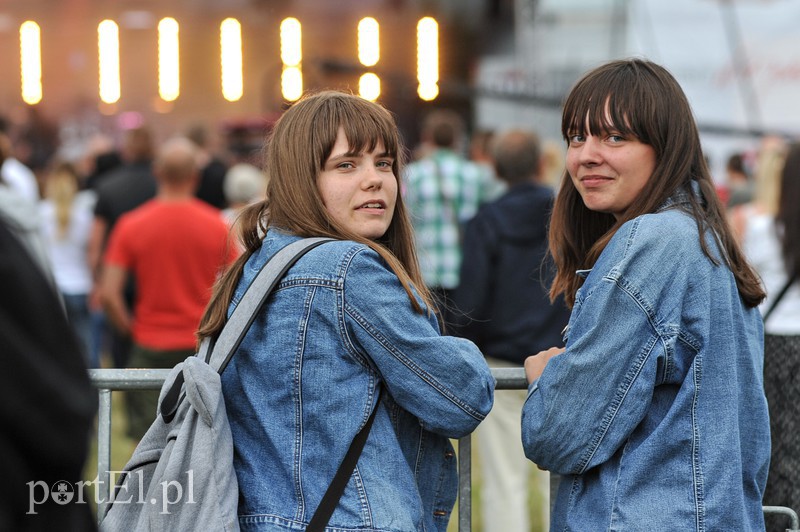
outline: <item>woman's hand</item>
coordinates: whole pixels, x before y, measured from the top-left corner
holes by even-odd
[[[525,361],[524,365],[528,384],[539,378],[548,362],[551,358],[564,352],[565,348],[561,347],[561,348],[554,347],[540,352],[535,355],[528,357]]]

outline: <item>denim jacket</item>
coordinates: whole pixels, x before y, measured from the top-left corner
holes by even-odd
[[[702,252],[694,219],[676,207],[674,199],[657,213],[640,216],[624,224],[613,237],[579,288],[566,335],[566,351],[550,360],[540,378],[531,384],[523,413],[523,444],[527,456],[541,467],[563,475],[552,515],[551,530],[564,531],[748,531],[763,530],[762,496],[766,482],[770,453],[768,411],[763,389],[763,328],[758,310],[744,306],[730,270],[722,262],[715,266]],[[712,235],[705,235],[711,251],[720,257]]]
[[[435,317],[416,313],[399,281],[378,254],[363,245],[348,240],[325,243],[305,254],[286,274],[258,315],[221,379],[234,442],[234,461],[240,490],[239,519],[242,530],[302,530],[306,527],[353,439],[374,408],[379,408],[358,464],[329,523],[330,530],[395,531],[445,531],[457,492],[456,458],[449,440],[472,432],[489,411],[493,402],[494,381],[480,351],[470,341],[440,335]],[[297,237],[270,228],[261,249],[249,259],[230,307],[234,309],[245,289],[268,258]],[[379,387],[385,387],[381,404],[375,405]]]

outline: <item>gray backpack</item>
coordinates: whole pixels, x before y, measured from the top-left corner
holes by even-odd
[[[262,268],[213,344],[207,338],[202,342],[198,353],[173,368],[161,389],[158,415],[138,445],[119,478],[101,524],[102,532],[215,530],[234,531],[239,530],[237,514],[239,491],[233,464],[233,441],[222,394],[220,376],[272,289],[293,263],[308,250],[331,239],[325,238],[309,238],[292,243],[281,250]],[[333,482],[329,491],[333,491],[327,503],[323,501],[315,516],[323,529],[342,494]],[[349,453],[336,476],[345,478],[340,488],[342,492],[360,454],[360,446],[353,461]],[[371,419],[357,437],[365,440],[371,424]]]

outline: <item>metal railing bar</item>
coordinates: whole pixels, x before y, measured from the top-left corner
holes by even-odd
[[[102,482],[97,489],[104,487],[104,493],[98,495],[97,519],[100,524],[113,487],[110,482],[111,452],[111,409],[112,391],[129,390],[160,389],[171,369],[89,369],[90,378],[99,395],[98,430],[98,479]],[[458,532],[467,532],[471,531],[471,521],[472,509],[471,505],[472,487],[471,464],[472,447],[471,435],[458,439],[459,487]],[[492,374],[496,382],[496,390],[527,389],[527,382],[523,368],[491,368]],[[796,512],[790,508],[778,506],[763,506],[764,513],[779,514],[786,515],[791,521],[792,528],[786,532],[800,532],[800,521]]]

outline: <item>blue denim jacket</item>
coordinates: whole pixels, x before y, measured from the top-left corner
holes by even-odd
[[[763,328],[758,310],[743,306],[731,271],[723,265],[716,266],[701,252],[695,220],[680,210],[665,208],[657,213],[641,216],[623,225],[608,244],[578,292],[566,335],[566,352],[551,359],[540,378],[529,386],[529,396],[523,410],[523,445],[529,458],[544,468],[563,475],[551,521],[551,530],[564,531],[763,531],[762,496],[766,482],[770,453],[768,411],[763,389]],[[707,235],[710,248],[718,250],[711,237]]]
[[[457,492],[456,458],[449,440],[471,433],[492,407],[494,381],[481,353],[470,341],[441,335],[434,317],[415,313],[397,277],[372,249],[350,241],[329,242],[310,251],[289,270],[259,314],[221,379],[235,447],[235,465],[240,491],[239,513],[242,530],[303,530],[313,514],[356,433],[363,426],[375,404],[379,385],[386,387],[374,423],[356,469],[330,521],[330,528],[371,531],[445,531]],[[231,305],[232,309],[267,258],[296,238],[271,228],[260,251],[249,259]]]

